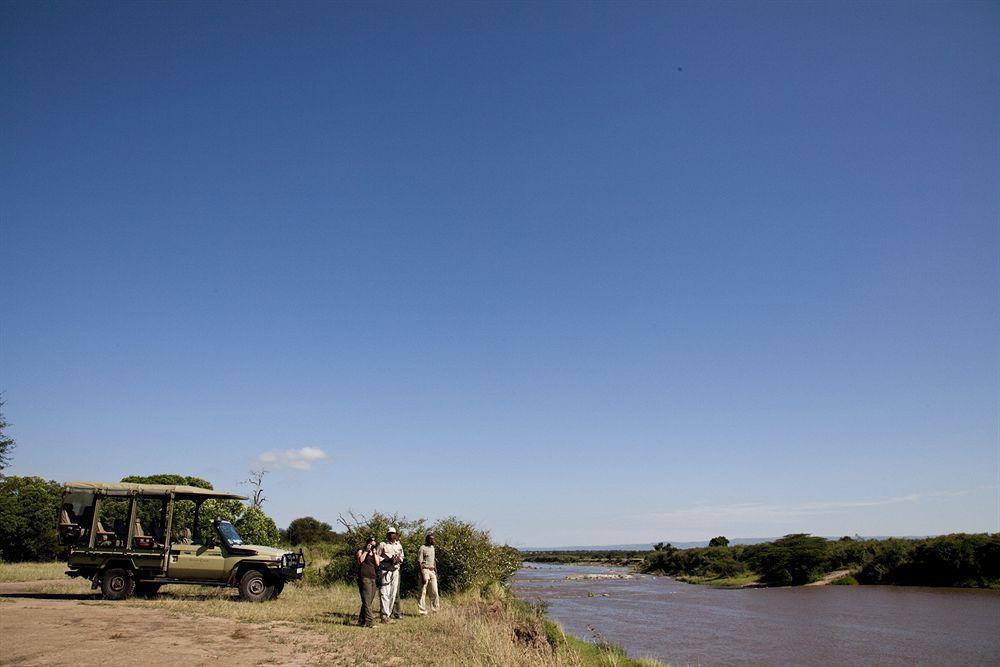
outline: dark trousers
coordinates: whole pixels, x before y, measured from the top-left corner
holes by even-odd
[[[361,604],[358,621],[358,624],[368,626],[374,625],[373,604],[378,589],[374,578],[358,577],[358,584],[359,592],[361,599]]]

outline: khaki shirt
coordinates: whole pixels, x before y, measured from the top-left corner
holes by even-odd
[[[377,552],[382,559],[381,568],[384,570],[390,570],[394,571],[400,569],[400,564],[394,563],[390,560],[393,556],[398,555],[405,559],[402,542],[382,542],[378,545]]]
[[[435,547],[425,545],[420,547],[418,555],[418,563],[421,568],[434,569],[436,566],[435,551]]]

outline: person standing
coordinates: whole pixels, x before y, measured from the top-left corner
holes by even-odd
[[[361,605],[359,613],[358,624],[367,627],[374,627],[374,617],[372,609],[377,589],[376,581],[378,568],[381,562],[381,557],[377,554],[376,543],[374,536],[369,536],[364,546],[358,550],[356,555],[359,565],[358,583]]]
[[[418,562],[420,574],[420,595],[418,603],[418,610],[421,615],[427,615],[426,600],[426,594],[429,588],[431,596],[431,610],[436,613],[439,609],[439,597],[437,573],[436,569],[435,538],[432,533],[428,533],[425,539],[425,545],[420,547],[418,555]]]
[[[402,544],[400,542],[398,532],[395,527],[390,527],[387,531],[386,541],[380,543],[376,552],[380,558],[380,565],[379,572],[381,576],[379,586],[380,592],[381,622],[388,622],[391,617],[399,619],[401,615],[397,605],[399,601],[401,566],[405,558]]]

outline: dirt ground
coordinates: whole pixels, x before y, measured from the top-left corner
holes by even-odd
[[[181,615],[154,609],[146,609],[97,600],[96,596],[85,594],[36,592],[47,582],[0,583],[0,665],[91,665],[133,663],[146,667],[188,665],[276,664],[283,665],[343,664],[355,662],[349,656],[339,655],[338,646],[327,636],[285,623],[251,624],[228,619]]]

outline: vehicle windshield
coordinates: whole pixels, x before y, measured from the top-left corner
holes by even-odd
[[[220,522],[217,527],[220,535],[225,543],[230,546],[236,546],[244,544],[242,539],[237,531],[231,523],[225,522]]]

